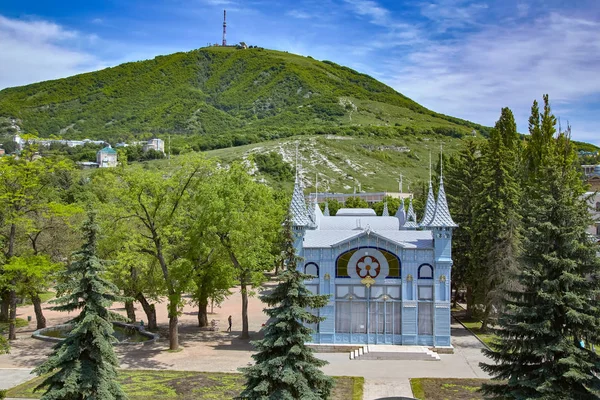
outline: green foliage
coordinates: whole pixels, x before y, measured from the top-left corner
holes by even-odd
[[[390,216],[394,216],[399,208],[401,203],[399,198],[394,198],[390,196],[386,196],[384,200],[385,201],[374,203],[372,207],[376,212],[378,216],[382,214],[384,207],[384,203],[387,203],[388,213]]]
[[[253,342],[259,353],[252,355],[256,365],[242,369],[247,379],[245,390],[241,394],[241,398],[261,400],[328,399],[331,393],[333,383],[332,379],[324,375],[320,368],[328,363],[313,356],[313,351],[304,344],[311,340],[311,329],[304,324],[315,324],[325,319],[312,313],[327,304],[329,295],[313,295],[302,282],[310,276],[301,273],[296,269],[298,260],[295,253],[293,233],[289,216],[284,225],[285,245],[285,267],[278,277],[279,283],[270,294],[261,295],[261,300],[270,307],[264,310],[270,318],[264,329],[264,339]]]
[[[173,153],[178,154],[186,149],[203,150],[241,145],[299,134],[350,134],[398,135],[417,132],[457,137],[468,134],[474,129],[485,135],[486,128],[476,124],[430,111],[372,78],[345,67],[283,52],[253,48],[241,51],[230,48],[212,47],[157,57],[151,60],[128,63],[94,72],[0,91],[0,117],[8,129],[11,118],[18,117],[23,132],[38,131],[41,137],[55,135],[70,139],[95,138],[116,142],[148,139],[153,136],[173,134]]]
[[[214,199],[206,205],[211,215],[210,220],[220,244],[235,271],[235,277],[239,282],[242,295],[242,338],[249,338],[248,325],[247,307],[248,285],[258,285],[264,281],[264,272],[270,270],[276,257],[277,242],[276,238],[279,231],[283,213],[283,209],[280,204],[275,201],[273,190],[262,184],[255,182],[241,164],[235,163],[226,171],[220,171],[211,190],[214,195]]]
[[[330,217],[331,216],[335,216],[337,212],[339,209],[344,207],[343,203],[340,203],[338,200],[334,199],[327,199],[324,203],[320,203],[321,211],[325,211],[326,204],[328,208]]]
[[[477,233],[471,236],[473,262],[470,276],[476,303],[483,305],[483,331],[487,328],[492,310],[501,306],[502,290],[514,272],[519,254],[521,214],[520,204],[521,188],[518,172],[519,138],[511,109],[503,108],[500,117],[491,133],[487,146],[483,146],[480,170],[475,180],[475,195],[472,199],[472,230]],[[487,279],[480,279],[483,275]]]
[[[476,233],[473,226],[475,197],[479,194],[476,184],[481,173],[480,168],[481,161],[480,152],[480,147],[474,140],[469,140],[464,143],[463,148],[445,164],[445,188],[449,205],[453,219],[458,224],[458,228],[453,232],[452,249],[453,260],[452,277],[452,283],[455,288],[462,289],[468,287],[469,295],[480,277],[477,271],[477,267],[474,263],[473,241]],[[467,299],[469,309],[473,306],[474,296],[470,295]]]
[[[81,250],[74,254],[74,260],[63,273],[56,292],[61,296],[52,302],[57,304],[53,310],[70,312],[80,310],[79,314],[72,321],[74,327],[65,340],[54,347],[54,351],[48,359],[33,371],[38,375],[49,374],[35,390],[47,388],[42,400],[113,399],[127,399],[116,380],[118,361],[112,346],[112,320],[120,319],[119,315],[108,310],[112,302],[125,300],[117,294],[118,288],[100,276],[104,269],[103,263],[97,256],[97,245],[98,229],[94,216],[91,212],[82,230],[86,240]]]
[[[346,208],[369,208],[369,206],[367,202],[359,197],[351,197],[347,198],[344,204],[345,209]]]
[[[259,171],[269,175],[278,181],[291,181],[294,177],[294,168],[289,164],[284,161],[282,155],[276,152],[270,152],[265,154],[261,153],[254,156],[254,160]]]
[[[489,398],[500,399],[550,398],[571,399],[597,399],[600,388],[599,370],[600,358],[596,353],[580,344],[581,339],[587,343],[599,343],[600,311],[596,300],[600,294],[598,247],[588,236],[586,229],[591,221],[574,149],[570,141],[569,131],[555,135],[555,119],[551,112],[547,94],[544,98],[544,111],[539,114],[535,103],[531,119],[532,139],[526,152],[525,166],[527,164],[523,202],[524,212],[523,255],[517,275],[517,285],[507,291],[507,309],[501,316],[496,334],[499,338],[493,345],[493,351],[483,351],[493,362],[481,366],[496,379],[507,381],[497,386],[483,385],[483,391]]]

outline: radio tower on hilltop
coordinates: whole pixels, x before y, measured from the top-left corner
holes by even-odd
[[[222,46],[226,46],[227,45],[226,42],[226,10],[224,10],[223,30]]]

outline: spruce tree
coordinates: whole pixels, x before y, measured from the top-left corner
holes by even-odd
[[[551,114],[547,96],[544,96],[545,110],[541,117],[540,142],[526,152],[526,164],[533,167],[527,173],[524,201],[523,255],[517,277],[519,288],[507,292],[506,301],[507,307],[499,322],[500,328],[496,332],[499,337],[490,350],[483,351],[494,363],[481,365],[500,384],[484,385],[482,389],[489,399],[597,399],[600,392],[600,359],[588,344],[598,343],[600,328],[600,311],[598,307],[599,281],[598,271],[600,267],[596,252],[598,248],[585,231],[591,220],[584,195],[585,191],[576,162],[576,155],[567,132],[554,137],[556,119]]]
[[[492,310],[500,308],[503,290],[509,281],[510,271],[516,267],[519,244],[520,204],[520,185],[517,162],[519,150],[518,134],[512,111],[508,108],[503,108],[500,117],[491,133],[489,140],[483,151],[481,163],[481,171],[476,180],[476,192],[473,200],[473,226],[472,245],[473,267],[468,275],[474,287],[475,302],[483,305],[482,325],[481,330],[486,331]]]
[[[312,294],[302,282],[310,276],[302,273],[296,269],[298,258],[295,253],[294,239],[289,216],[284,226],[286,266],[278,277],[279,284],[269,293],[261,296],[261,300],[269,306],[265,311],[270,318],[264,329],[264,339],[252,342],[259,352],[252,356],[256,365],[241,369],[247,380],[245,388],[240,398],[256,400],[319,400],[328,399],[334,382],[319,369],[328,362],[315,358],[312,350],[304,344],[310,340],[312,330],[305,325],[318,323],[324,319],[313,314],[310,310],[316,310],[327,304],[329,296]]]
[[[472,249],[473,233],[473,201],[476,195],[476,187],[475,183],[479,178],[480,172],[480,147],[474,140],[468,139],[459,152],[448,161],[445,166],[446,184],[446,192],[451,213],[454,220],[459,226],[453,235],[452,249],[454,264],[452,270],[452,282],[455,292],[459,289],[466,287],[467,295],[467,312],[469,316],[472,311],[473,301],[472,291],[473,283],[477,278],[473,276],[473,253]],[[453,299],[455,305],[457,300],[455,295]]]
[[[80,250],[74,253],[74,259],[63,273],[61,282],[56,291],[62,296],[53,301],[57,304],[53,310],[71,312],[80,310],[80,314],[71,321],[73,328],[64,341],[57,344],[53,352],[45,362],[33,371],[38,375],[50,374],[35,390],[46,388],[41,400],[114,400],[127,399],[116,379],[118,363],[112,343],[115,339],[112,335],[113,331],[112,320],[123,318],[107,309],[114,301],[124,301],[125,299],[115,294],[119,291],[116,286],[104,279],[101,275],[104,269],[104,264],[97,256],[97,245],[98,227],[95,222],[95,215],[91,212],[83,227],[85,243]]]

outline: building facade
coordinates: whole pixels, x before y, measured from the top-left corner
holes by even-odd
[[[600,191],[600,165],[596,165],[591,172],[587,173],[586,174],[587,183],[590,185],[590,190],[593,191]]]
[[[108,146],[98,151],[96,156],[96,160],[98,167],[103,168],[117,167],[117,153],[114,149]]]
[[[590,213],[593,220],[593,225],[588,227],[587,232],[591,235],[595,236],[597,241],[600,243],[600,192],[589,192],[585,194],[588,199]]]
[[[450,347],[450,281],[452,264],[451,253],[452,231],[456,226],[449,213],[442,178],[437,202],[430,183],[425,213],[419,224],[409,198],[408,212],[404,207],[404,201],[395,216],[389,216],[386,204],[382,216],[377,216],[373,209],[340,209],[335,216],[330,216],[327,207],[323,213],[316,202],[307,207],[297,178],[290,209],[297,253],[302,259],[296,268],[315,277],[304,283],[314,293],[330,295],[329,303],[317,312],[326,319],[313,328],[314,343],[422,345],[437,347]]]

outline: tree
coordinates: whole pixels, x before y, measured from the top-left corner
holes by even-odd
[[[518,286],[506,292],[506,308],[499,320],[498,338],[490,350],[483,351],[494,363],[481,365],[499,384],[482,386],[482,391],[492,399],[597,399],[600,388],[600,357],[588,346],[600,340],[600,311],[597,300],[600,293],[600,264],[596,254],[598,247],[585,232],[590,220],[585,195],[585,187],[581,180],[569,131],[553,136],[555,119],[551,114],[547,96],[544,96],[545,110],[541,117],[541,140],[535,147],[527,149],[525,162],[531,167],[527,172],[524,200],[524,215],[523,253],[517,275]]]
[[[56,345],[52,354],[46,361],[33,371],[39,376],[49,374],[35,390],[46,389],[42,400],[70,400],[99,399],[108,400],[127,399],[116,379],[118,363],[112,344],[114,342],[112,320],[120,319],[119,315],[108,310],[112,302],[125,300],[116,294],[118,290],[114,285],[101,277],[104,270],[103,261],[98,258],[96,249],[98,232],[94,214],[90,213],[83,227],[83,232],[86,240],[80,251],[74,253],[74,260],[62,275],[62,281],[57,288],[61,297],[53,301],[57,304],[53,310],[70,312],[81,310],[80,314],[72,320],[73,328],[65,340]]]
[[[467,314],[470,316],[473,306],[472,288],[477,277],[473,256],[472,246],[474,233],[473,229],[474,207],[474,199],[477,194],[477,188],[475,182],[479,180],[480,170],[480,146],[473,139],[467,139],[462,148],[456,155],[450,158],[446,164],[444,173],[446,177],[446,192],[451,213],[454,220],[459,226],[453,234],[452,249],[454,264],[452,270],[452,283],[455,294],[453,300],[456,305],[458,290],[466,287]]]
[[[475,302],[483,305],[482,330],[486,330],[493,310],[501,307],[503,288],[510,282],[509,277],[516,266],[520,240],[520,201],[521,193],[517,162],[519,150],[518,134],[511,109],[503,108],[500,117],[490,135],[488,143],[483,149],[479,178],[476,182],[476,192],[473,199],[472,230],[477,233],[472,236],[474,269],[470,272],[474,290]]]
[[[372,208],[376,211],[376,214],[381,216],[383,212],[385,203],[387,203],[388,209],[388,213],[390,216],[394,216],[399,208],[401,203],[399,198],[394,198],[390,196],[386,196],[384,200],[373,204]]]
[[[213,187],[214,199],[209,206],[212,210],[212,224],[215,228],[215,234],[234,269],[236,278],[239,283],[242,297],[242,331],[241,338],[245,339],[249,338],[248,323],[248,287],[260,285],[265,280],[264,272],[272,268],[276,249],[276,236],[280,228],[279,224],[282,219],[283,210],[275,200],[273,192],[269,187],[254,181],[241,164],[235,163],[226,171],[221,171]]]
[[[189,157],[182,157],[169,173],[137,168],[116,170],[112,178],[107,175],[98,176],[102,190],[112,194],[108,196],[108,202],[113,204],[114,210],[119,219],[128,220],[135,224],[135,229],[129,233],[136,242],[132,244],[134,251],[150,255],[156,260],[163,278],[164,288],[168,298],[169,334],[169,344],[171,351],[179,348],[178,331],[178,317],[181,311],[182,295],[192,282],[189,278],[192,268],[191,264],[184,256],[185,242],[191,239],[185,229],[188,214],[186,210],[190,207],[192,195],[213,172],[213,164],[200,157],[193,155]]]
[[[326,211],[325,210],[326,205],[329,210],[329,215],[334,217],[339,209],[344,207],[344,205],[337,200],[335,199],[326,199],[326,201],[320,204],[322,211]],[[289,193],[288,195],[287,199],[289,202]]]
[[[72,169],[72,163],[63,160],[33,159],[35,147],[28,147],[22,153],[22,158],[4,157],[0,159],[0,245],[2,249],[4,263],[10,263],[12,258],[19,255],[19,248],[24,237],[39,230],[34,217],[40,213],[52,213],[50,205],[58,189],[53,184],[52,176],[56,171]],[[4,281],[8,285],[3,288],[0,316],[5,320],[8,316],[9,326],[8,340],[16,340],[16,329],[15,325],[17,304],[16,293],[17,282],[13,279]]]
[[[369,208],[369,206],[367,202],[359,197],[350,197],[345,200],[344,207],[347,208]]]
[[[247,381],[241,397],[247,399],[293,400],[298,399],[315,400],[328,399],[334,382],[319,369],[328,363],[313,356],[313,351],[304,344],[311,339],[311,329],[304,324],[315,324],[325,319],[313,314],[310,310],[315,310],[327,305],[329,295],[313,295],[302,282],[310,276],[299,272],[296,268],[298,260],[296,256],[290,218],[287,217],[283,233],[287,244],[285,253],[286,267],[278,277],[279,284],[268,294],[261,296],[261,300],[269,306],[265,311],[270,318],[264,330],[264,339],[253,342],[259,353],[252,355],[256,365],[242,369]]]

